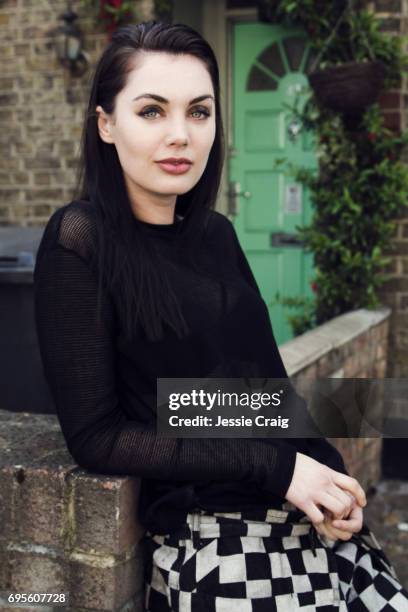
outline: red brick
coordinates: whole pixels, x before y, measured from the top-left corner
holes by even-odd
[[[14,469],[9,467],[3,467],[0,471],[0,545],[3,546],[7,542],[15,539],[14,503],[15,491],[17,483],[14,477]]]
[[[53,550],[49,548],[49,552],[40,553],[32,551],[9,550],[9,560],[11,571],[11,577],[10,590],[17,592],[67,592],[65,583],[66,569],[64,561],[60,558],[54,556]]]
[[[395,132],[399,132],[401,129],[401,114],[396,112],[387,112],[387,111],[383,113],[384,121],[384,127]]]
[[[23,481],[16,489],[15,508],[16,534],[19,542],[27,542],[32,544],[64,548],[64,529],[65,509],[64,505],[65,471],[55,471],[45,468],[27,468],[23,471],[25,476]]]
[[[401,310],[403,310],[408,309],[408,293],[404,294],[401,294],[400,297],[400,303],[399,305]]]
[[[74,610],[85,609],[107,611],[118,610],[134,595],[141,592],[143,585],[142,549],[138,546],[135,557],[125,562],[103,567],[103,557],[100,558],[100,563],[95,564],[76,562],[74,558],[70,562],[68,580],[68,590],[70,594],[70,604]]]
[[[401,102],[401,93],[397,91],[383,91],[378,98],[378,102],[383,109],[399,110]]]
[[[76,550],[87,553],[91,553],[97,549],[98,554],[115,555],[123,555],[133,548],[145,531],[137,522],[137,506],[140,484],[140,480],[136,478],[103,477],[93,478],[88,475],[84,476],[82,471],[72,476],[72,506],[74,514],[74,527],[71,544]]]

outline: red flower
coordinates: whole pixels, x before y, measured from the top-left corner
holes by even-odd
[[[114,16],[108,11],[106,11],[105,6],[109,6],[116,9],[121,7],[123,3],[123,0],[100,0],[100,15],[103,17],[107,17],[111,18]]]
[[[367,137],[371,142],[375,142],[377,138],[377,134],[373,132],[369,132],[367,135]]]
[[[111,6],[112,8],[119,9],[123,4],[123,0],[100,0],[100,10],[99,14],[100,18],[106,22],[105,29],[108,35],[108,40],[111,40],[112,35],[118,26],[115,19],[115,15],[108,11],[107,12],[105,6]]]
[[[312,291],[316,293],[318,289],[317,283],[314,281],[313,280],[310,284],[310,286],[312,290]]]

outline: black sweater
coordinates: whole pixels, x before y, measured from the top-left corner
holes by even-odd
[[[180,526],[189,510],[200,507],[210,510],[229,511],[255,507],[280,507],[292,478],[297,451],[304,452],[334,469],[347,473],[339,452],[323,438],[303,439],[239,438],[163,438],[155,435],[156,381],[158,377],[190,378],[255,376],[288,379],[274,337],[267,309],[230,221],[218,212],[209,211],[209,220],[203,239],[195,248],[196,261],[203,262],[203,272],[190,266],[185,251],[180,257],[180,219],[169,225],[141,224],[148,240],[154,240],[182,306],[183,312],[192,333],[181,341],[172,331],[160,341],[150,342],[143,336],[130,342],[123,333],[115,296],[104,290],[102,326],[96,320],[97,275],[91,261],[95,244],[95,213],[92,203],[80,200],[72,202],[58,209],[48,221],[39,247],[34,274],[35,310],[38,339],[45,375],[55,402],[57,414],[68,449],[78,465],[100,474],[132,475],[142,477],[139,519],[151,532],[166,533]]]

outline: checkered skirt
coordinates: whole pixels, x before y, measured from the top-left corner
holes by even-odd
[[[150,612],[286,612],[300,609],[304,612],[337,610],[342,611],[391,611],[408,612],[408,593],[399,582],[396,573],[373,534],[366,525],[348,541],[332,541],[320,536],[303,512],[286,502],[282,510],[272,509],[222,513],[196,509],[188,514],[184,525],[174,533],[165,535],[153,534],[147,531],[143,540],[145,559],[145,611]]]

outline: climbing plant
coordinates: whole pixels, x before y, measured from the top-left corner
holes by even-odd
[[[312,281],[313,297],[288,297],[277,295],[276,300],[297,313],[288,317],[294,334],[299,334],[333,317],[357,308],[373,308],[379,306],[379,290],[387,279],[387,272],[395,229],[395,220],[408,203],[408,169],[401,159],[408,142],[408,133],[395,132],[385,127],[383,114],[378,102],[369,105],[357,116],[349,117],[324,106],[312,90],[310,96],[302,111],[295,106],[289,107],[306,130],[311,130],[315,137],[319,168],[318,172],[290,164],[283,159],[277,160],[277,164],[298,181],[308,187],[314,211],[310,225],[297,228],[307,250],[314,254],[315,276]],[[354,61],[381,60],[386,68],[383,91],[400,85],[403,74],[408,71],[408,60],[403,48],[406,38],[390,36],[380,31],[381,22],[373,13],[363,8],[364,2],[349,6],[339,22],[340,13],[332,12],[333,3],[306,0],[294,2],[283,0],[271,3],[274,9],[272,19],[286,23],[302,23],[311,36],[310,41],[312,49],[320,55],[319,68]]]

